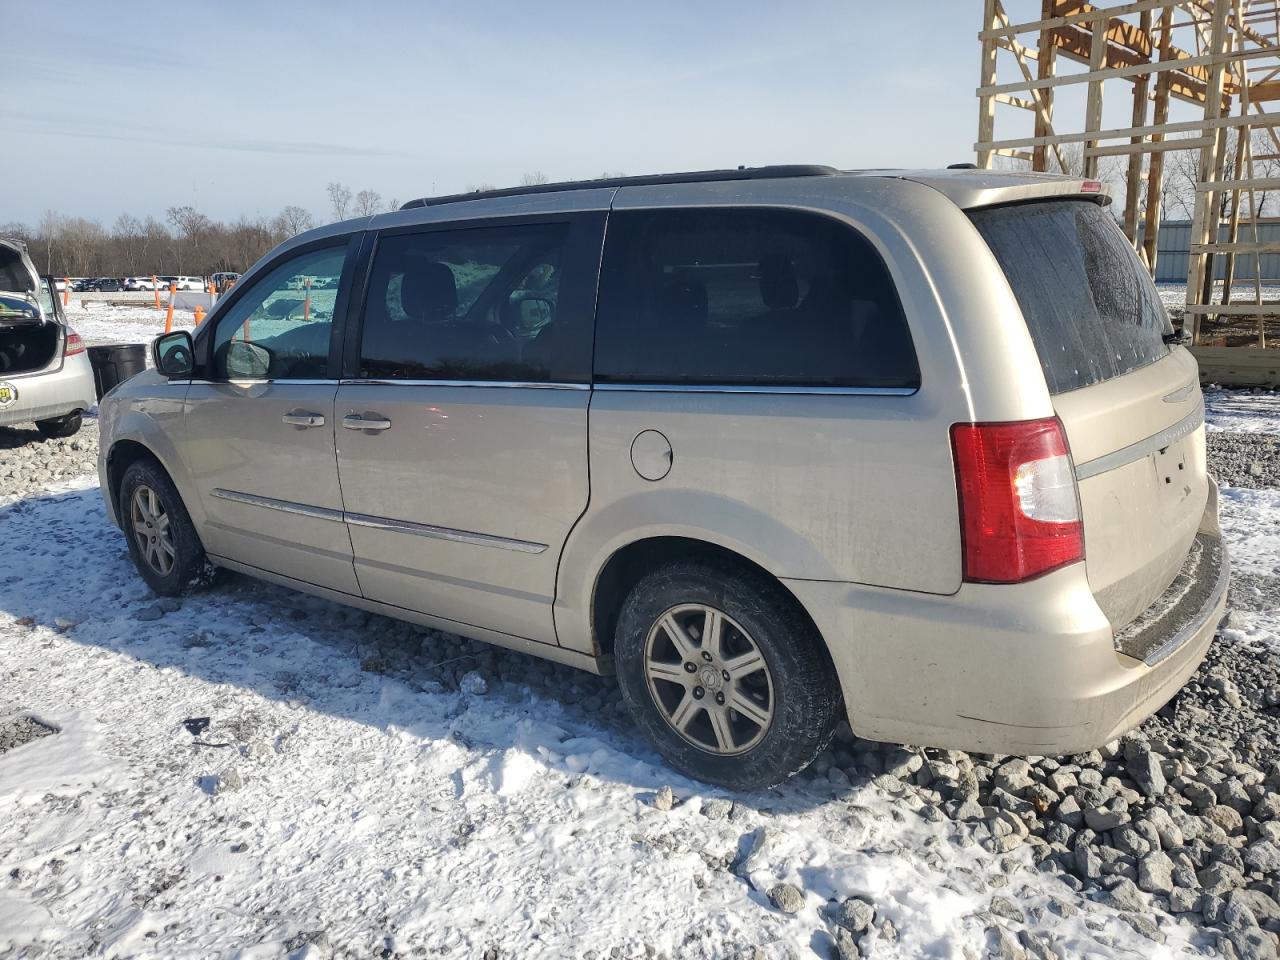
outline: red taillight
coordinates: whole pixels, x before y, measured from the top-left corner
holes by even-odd
[[[972,582],[1009,583],[1024,581],[1084,558],[1084,542],[1074,473],[1062,424],[1056,417],[1039,420],[1005,423],[953,424],[951,434],[957,479],[962,536],[964,580]]]
[[[1081,192],[1086,193],[1100,193],[1102,190],[1102,183],[1098,181],[1084,181],[1081,186]]]
[[[68,329],[64,356],[70,356],[85,352],[86,348],[81,337],[74,330]]]

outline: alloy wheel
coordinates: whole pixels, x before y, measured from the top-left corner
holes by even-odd
[[[172,571],[175,561],[175,553],[169,517],[161,500],[154,490],[145,485],[139,485],[134,491],[131,500],[130,518],[137,543],[144,560],[151,569],[162,576],[166,576]]]
[[[652,626],[645,641],[644,658],[646,681],[651,697],[668,724],[683,738],[703,750],[718,755],[736,755],[751,749],[766,735],[773,721],[775,702],[772,677],[760,649],[742,627],[722,611],[705,604],[684,604],[667,609]]]

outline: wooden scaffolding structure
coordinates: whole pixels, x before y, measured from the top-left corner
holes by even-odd
[[[1168,151],[1192,151],[1197,156],[1185,309],[1181,320],[1194,342],[1202,342],[1212,323],[1256,321],[1256,345],[1267,345],[1267,324],[1280,319],[1280,302],[1265,303],[1260,256],[1280,252],[1280,242],[1261,242],[1256,226],[1267,191],[1280,190],[1280,177],[1266,176],[1259,164],[1280,158],[1280,114],[1269,107],[1280,98],[1280,0],[1131,0],[1127,2],[1087,3],[1076,0],[981,0],[985,9],[980,37],[982,54],[977,159],[980,168],[1004,165],[1097,178],[1102,157],[1125,158],[1123,229],[1154,274]],[[1127,126],[1104,125],[1104,91],[1122,94]],[[1238,259],[1252,266],[1252,296],[1231,302]],[[1027,136],[997,136],[997,126],[1012,126],[1020,118]],[[1254,154],[1254,131],[1265,131],[1268,148]],[[1221,257],[1224,282],[1214,284],[1215,259]],[[1171,111],[1182,112],[1186,119],[1171,119]],[[1013,21],[1009,9],[1024,19]]]

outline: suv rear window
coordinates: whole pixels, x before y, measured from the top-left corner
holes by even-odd
[[[787,210],[710,208],[615,212],[610,215],[600,284],[595,361],[596,378],[602,382],[695,385],[915,388],[919,384],[918,366],[903,311],[886,266],[868,240],[851,228],[829,217]]]
[[[1051,394],[1063,393],[1119,376],[1164,358],[1169,349],[1161,337],[1172,329],[1153,282],[1120,229],[1104,209],[1091,201],[1064,200],[1028,203],[971,211],[970,217],[993,252],[1013,290],[1037,350]]]

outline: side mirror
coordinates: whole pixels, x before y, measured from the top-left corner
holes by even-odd
[[[152,344],[152,353],[154,365],[159,372],[170,379],[186,379],[191,377],[194,370],[194,348],[192,338],[187,331],[176,331],[157,337]]]

